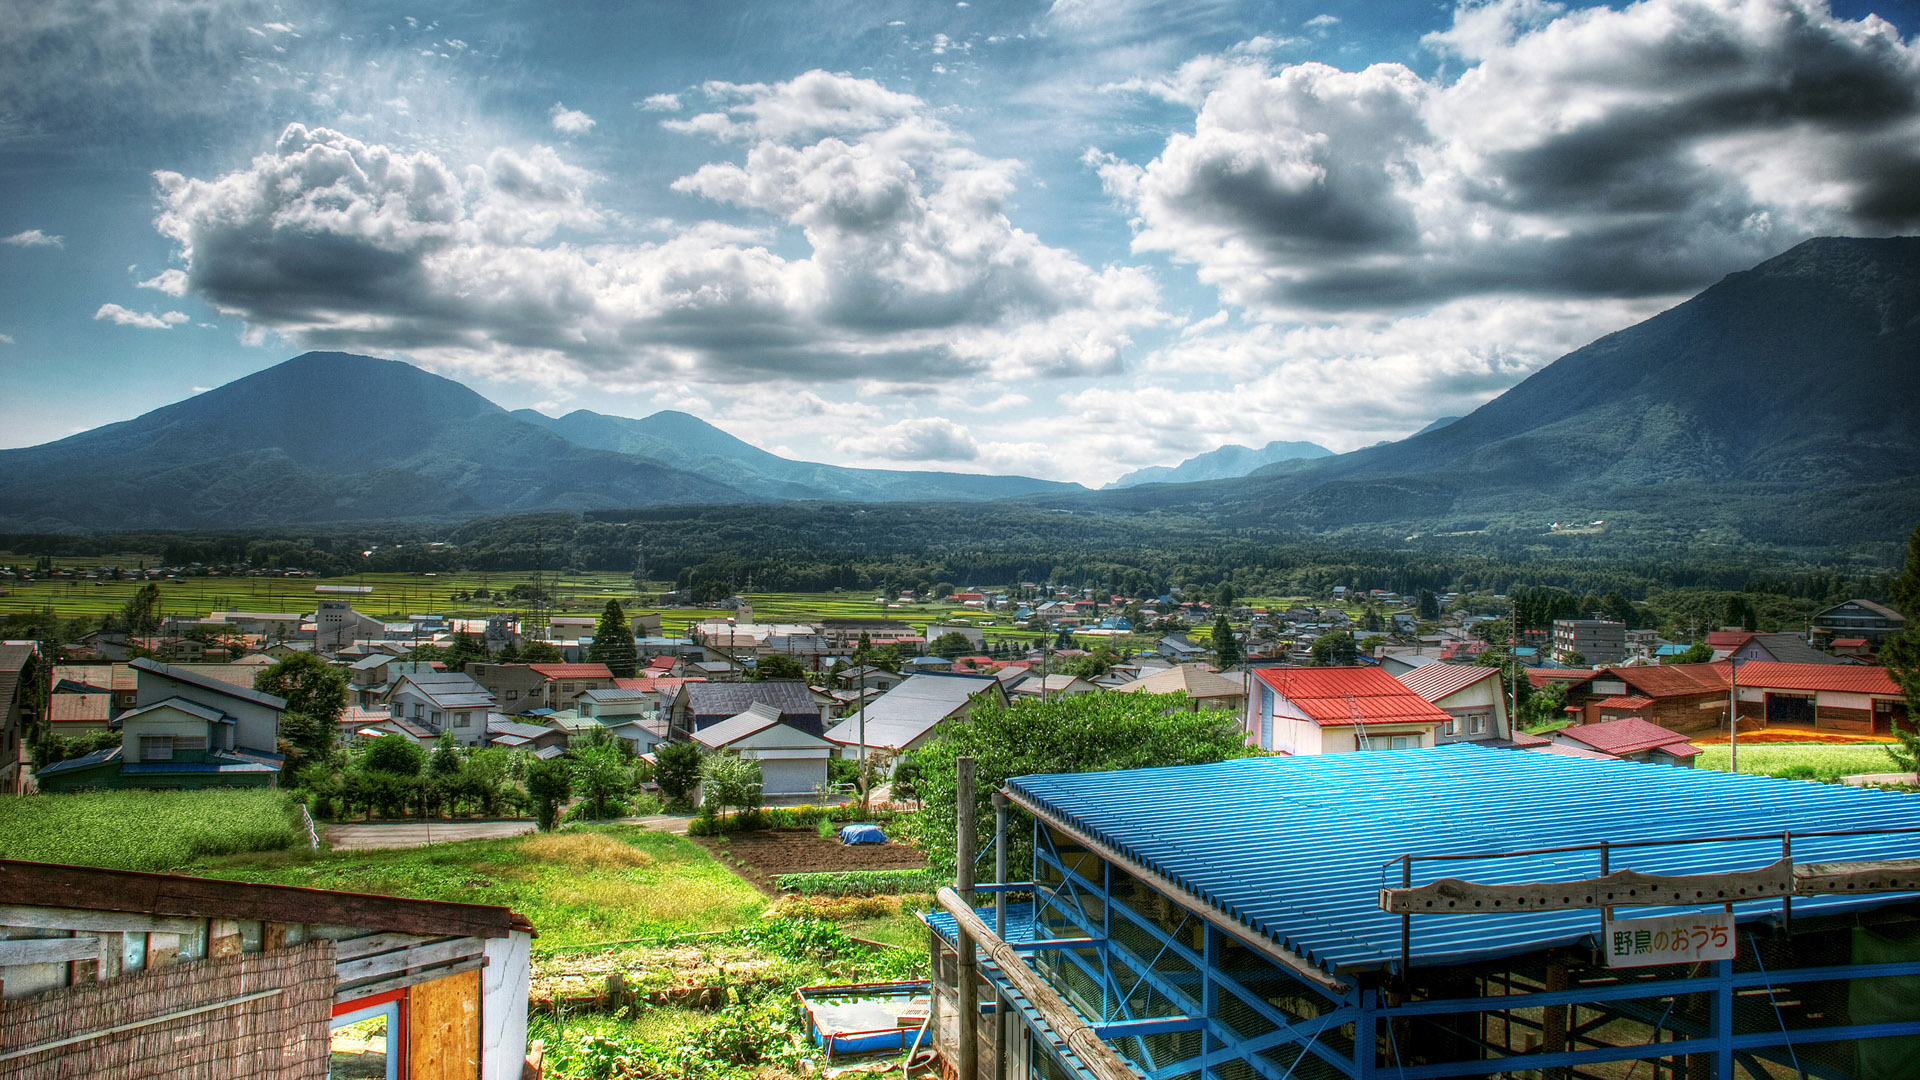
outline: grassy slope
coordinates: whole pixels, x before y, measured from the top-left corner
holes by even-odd
[[[1846,775],[1891,772],[1897,768],[1883,745],[1850,746],[1807,744],[1758,744],[1741,746],[1739,753],[1740,772],[1744,774],[1778,775],[1804,767],[1812,770],[1812,774],[1802,778],[1832,781]],[[1725,745],[1705,747],[1696,762],[1697,767],[1717,771],[1730,771],[1730,753]]]

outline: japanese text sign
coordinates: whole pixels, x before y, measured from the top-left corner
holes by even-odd
[[[1624,920],[1605,919],[1603,942],[1608,968],[1623,968],[1732,959],[1737,949],[1733,915],[1723,910],[1690,915]]]

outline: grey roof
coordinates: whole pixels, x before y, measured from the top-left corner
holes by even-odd
[[[785,726],[811,743],[826,744],[819,736],[783,722],[781,715],[774,706],[764,703],[755,703],[746,710],[735,716],[697,731],[692,736],[695,741],[712,748],[721,748],[775,726]]]
[[[35,775],[42,777],[68,771],[83,769],[103,764],[119,756],[122,752],[123,747],[117,744],[80,757],[49,764],[37,770]]]
[[[634,689],[607,688],[590,690],[582,694],[581,697],[599,703],[646,701],[656,696],[654,691]]]
[[[122,714],[117,720],[124,726],[124,722],[161,709],[172,709],[188,713],[210,722],[236,723],[234,719],[216,709],[176,696]]]
[[[727,718],[739,715],[756,703],[766,703],[779,708],[783,716],[807,716],[818,720],[819,710],[810,687],[801,680],[766,680],[755,682],[688,682],[682,684],[682,693],[686,693],[691,711],[695,717],[712,717]]]
[[[959,710],[975,695],[990,691],[996,701],[1004,700],[999,681],[993,677],[962,674],[925,673],[913,675],[882,696],[870,702],[865,710],[865,744],[893,750],[903,749]],[[847,745],[858,745],[861,740],[861,717],[857,714],[842,721],[827,732],[827,739]]]
[[[545,726],[522,723],[503,718],[498,714],[490,714],[486,726],[488,737],[509,736],[530,740],[552,733],[554,729]]]
[[[404,675],[398,682],[411,682],[433,703],[444,709],[459,709],[494,706],[496,702],[492,694],[470,676],[462,672],[429,672]]]
[[[18,689],[21,674],[36,650],[32,645],[0,645],[0,715],[11,704]]]
[[[550,760],[563,755],[566,751],[565,747],[558,745],[552,745],[534,750],[536,757],[541,760]]]
[[[278,710],[284,710],[288,704],[284,698],[243,687],[175,665],[170,665],[144,657],[130,661],[130,667],[194,686],[198,688],[248,701]]]
[[[1792,633],[1765,633],[1755,635],[1750,643],[1761,645],[1776,661],[1796,663],[1839,664],[1845,661],[1814,648]]]
[[[368,670],[395,662],[398,658],[386,653],[377,653],[361,659],[349,666],[353,670]]]

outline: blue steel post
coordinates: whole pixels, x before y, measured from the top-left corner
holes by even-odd
[[[1354,1069],[1351,1075],[1357,1080],[1373,1080],[1375,1073],[1377,1046],[1377,1028],[1378,990],[1370,987],[1360,989],[1358,1014],[1355,1021],[1355,1033],[1353,1043]]]
[[[1721,960],[1713,963],[1715,985],[1711,1021],[1712,1025],[1711,1038],[1715,1045],[1713,1074],[1714,1080],[1735,1080],[1734,1067],[1734,1026],[1733,1015],[1734,993],[1732,960]]]
[[[1219,1040],[1213,1035],[1211,1022],[1218,1016],[1219,988],[1213,976],[1220,964],[1219,932],[1208,923],[1202,922],[1202,955],[1205,961],[1201,968],[1201,1018],[1208,1022],[1201,1027],[1201,1052],[1203,1056],[1219,1047]],[[1216,1069],[1209,1067],[1203,1071],[1202,1080],[1211,1080],[1218,1075]]]

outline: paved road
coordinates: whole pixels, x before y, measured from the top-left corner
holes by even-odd
[[[503,838],[534,832],[536,825],[530,821],[497,821],[493,822],[406,822],[327,825],[325,832],[334,850],[340,851],[418,847],[430,844],[460,840]]]

